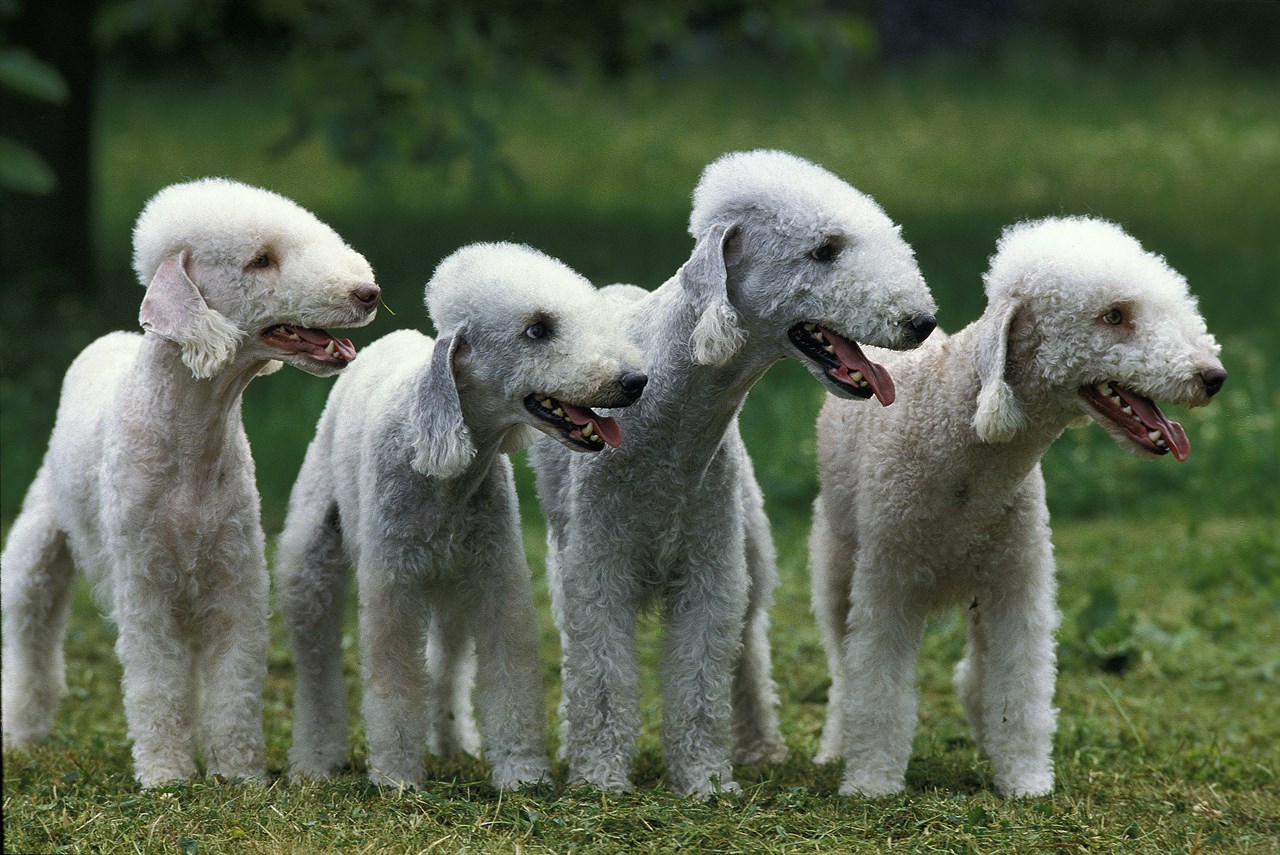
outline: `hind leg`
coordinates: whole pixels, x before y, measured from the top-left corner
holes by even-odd
[[[833,547],[831,528],[819,498],[814,504],[813,525],[809,540],[809,564],[811,587],[811,607],[816,619],[826,657],[831,680],[825,718],[818,751],[814,759],[816,763],[838,762],[843,756],[843,711],[845,703],[844,649],[849,606],[849,593],[852,559],[845,557],[853,553]]]
[[[472,699],[476,667],[475,644],[458,609],[436,608],[433,612],[428,631],[427,650],[429,722],[428,751],[433,755],[451,757],[463,754],[477,756],[480,751],[480,738],[476,728]]]
[[[12,528],[2,556],[3,644],[2,688],[3,744],[6,749],[29,745],[45,737],[52,729],[60,700],[65,690],[63,639],[74,571],[64,533],[58,529],[42,478],[38,477]]]
[[[744,478],[744,509],[746,525],[746,562],[751,585],[742,641],[742,651],[735,670],[732,694],[735,726],[735,763],[783,762],[788,752],[779,728],[778,711],[779,700],[776,686],[771,677],[771,654],[768,637],[770,623],[769,614],[777,584],[776,554],[759,487],[749,471]]]
[[[292,508],[277,551],[276,573],[280,600],[296,672],[292,744],[289,751],[290,775],[326,779],[345,763],[348,757],[348,721],[347,692],[343,677],[342,627],[349,582],[349,567],[343,546],[336,503],[307,509]]]

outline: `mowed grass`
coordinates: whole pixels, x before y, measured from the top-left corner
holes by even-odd
[[[1097,426],[1066,433],[1045,458],[1061,578],[1058,793],[1044,800],[1001,802],[965,731],[948,679],[964,641],[960,615],[939,616],[927,634],[921,670],[922,718],[905,797],[868,801],[836,797],[839,770],[810,763],[824,712],[827,671],[808,606],[804,540],[814,485],[813,421],[823,393],[797,364],[775,366],[750,396],[741,419],[776,529],[782,574],[772,636],[791,761],[741,772],[744,795],[698,804],[676,799],[662,786],[652,620],[644,629],[646,722],[632,795],[608,796],[553,784],[528,794],[498,796],[480,762],[430,762],[421,793],[380,794],[364,783],[361,732],[354,718],[353,774],[321,787],[275,782],[267,789],[206,780],[147,794],[133,784],[111,635],[81,584],[67,637],[70,693],[50,742],[4,762],[4,846],[14,851],[662,851],[1276,851],[1280,846],[1280,653],[1280,479],[1278,310],[1280,181],[1280,84],[1211,67],[1086,68],[1048,53],[983,69],[948,67],[842,84],[749,66],[721,76],[657,75],[614,85],[551,85],[494,103],[506,153],[524,177],[524,188],[480,201],[434,176],[399,172],[378,184],[341,165],[316,141],[278,159],[264,153],[287,129],[278,77],[268,68],[221,81],[107,79],[99,123],[99,300],[35,289],[32,282],[3,282],[5,355],[0,383],[0,519],[9,524],[45,448],[63,370],[86,343],[112,328],[134,328],[142,292],[128,270],[128,229],[147,196],[169,182],[216,173],[275,188],[315,210],[372,260],[392,310],[351,336],[359,346],[402,326],[426,327],[420,291],[439,257],[468,240],[519,239],[559,256],[597,282],[661,283],[687,257],[688,196],[704,163],[727,150],[770,145],[818,160],[878,199],[912,242],[950,330],[982,311],[981,273],[1002,225],[1030,216],[1084,212],[1118,220],[1185,274],[1223,348],[1231,379],[1210,408],[1169,411],[1189,429],[1191,460],[1141,462],[1122,454]],[[255,382],[244,403],[269,531],[274,533],[329,385],[293,371]],[[552,730],[558,689],[558,645],[546,605],[541,521],[522,462],[517,468],[539,601]],[[268,765],[281,773],[289,738],[292,675],[276,619],[267,693]]]
[[[1275,852],[1280,828],[1277,695],[1280,611],[1275,522],[1254,518],[1217,518],[1192,536],[1180,519],[1129,519],[1057,525],[1063,612],[1058,693],[1057,792],[1049,798],[1003,802],[992,791],[989,769],[969,740],[950,683],[950,669],[963,649],[963,616],[943,615],[930,624],[921,661],[921,721],[904,796],[869,801],[838,797],[839,769],[812,765],[828,682],[823,657],[807,607],[802,524],[793,520],[778,528],[783,578],[772,633],[784,731],[793,756],[785,763],[741,770],[742,795],[696,803],[674,797],[665,787],[658,736],[659,704],[652,673],[658,631],[650,620],[641,635],[646,662],[643,733],[632,794],[612,795],[563,786],[565,769],[557,763],[555,782],[526,793],[500,795],[489,786],[482,762],[427,760],[427,779],[420,792],[381,792],[364,781],[362,729],[353,719],[355,764],[348,774],[326,784],[293,785],[281,778],[288,746],[293,679],[276,620],[266,695],[269,788],[204,780],[145,793],[133,784],[110,628],[96,616],[86,585],[78,589],[67,644],[70,691],[53,737],[37,750],[7,755],[4,767],[4,838],[11,851],[353,852],[654,852],[684,849],[714,852]],[[541,575],[537,582],[549,716],[558,690],[558,646]],[[346,651],[352,706],[357,704],[355,649]],[[541,532],[531,528],[526,540],[533,561],[542,561]],[[1115,594],[1114,611],[1097,616],[1098,590]],[[1095,655],[1099,646],[1127,663]]]

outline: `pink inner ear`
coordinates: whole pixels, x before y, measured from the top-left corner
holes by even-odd
[[[184,340],[193,334],[195,325],[209,309],[185,269],[190,253],[184,249],[179,255],[164,259],[148,287],[139,312],[139,320],[143,328],[163,337],[178,341]]]

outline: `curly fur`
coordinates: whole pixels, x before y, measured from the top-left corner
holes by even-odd
[[[618,416],[628,439],[623,446],[591,457],[573,456],[545,438],[535,443],[531,456],[548,525],[548,562],[555,616],[563,642],[562,751],[573,779],[611,790],[627,789],[639,722],[639,679],[634,635],[639,612],[647,603],[661,604],[666,633],[661,666],[665,708],[663,731],[670,785],[678,793],[702,796],[718,788],[734,791],[729,742],[740,762],[780,759],[787,753],[778,726],[767,639],[768,611],[776,578],[774,551],[761,497],[735,418],[749,389],[771,364],[785,357],[800,358],[831,392],[845,393],[822,367],[801,355],[786,334],[798,322],[817,319],[855,340],[895,347],[914,346],[909,321],[934,310],[908,245],[876,204],[822,168],[780,151],[729,154],[707,167],[695,192],[690,227],[696,246],[679,272],[651,294],[630,285],[603,290],[645,353],[649,385],[641,402]],[[829,262],[814,261],[808,253],[833,238],[844,250]]]
[[[1096,419],[1129,451],[1153,457],[1085,402],[1080,388],[1110,381],[1150,398],[1190,405],[1204,404],[1224,378],[1217,351],[1182,277],[1113,224],[1086,218],[1055,218],[1015,225],[1004,232],[986,275],[987,311],[950,339],[939,335],[912,354],[881,353],[898,386],[898,404],[884,409],[828,400],[818,419],[819,494],[810,541],[812,594],[833,681],[818,761],[845,760],[841,792],[874,796],[902,791],[916,717],[915,664],[927,614],[939,608],[963,605],[970,621],[967,652],[954,677],[975,742],[991,760],[997,791],[1010,796],[1040,795],[1052,791],[1054,631],[1058,624],[1052,546],[1039,459],[1065,427]],[[1122,308],[1126,323],[1108,324],[1103,316]]]
[[[0,557],[3,580],[3,730],[5,750],[31,745],[50,732],[65,684],[62,640],[74,568],[94,579],[103,609],[119,625],[117,652],[124,667],[123,691],[136,775],[145,787],[193,775],[199,746],[209,774],[264,779],[261,689],[266,670],[268,584],[253,464],[241,419],[241,393],[251,378],[279,367],[281,354],[258,335],[273,324],[360,326],[374,316],[364,301],[376,290],[368,263],[314,216],[274,193],[218,178],[170,186],[150,200],[134,229],[135,267],[147,291],[139,317],[146,334],[114,332],[89,345],[68,368],[48,451]],[[337,369],[294,354],[282,358],[312,373],[327,374]],[[275,264],[261,271],[248,262],[269,249]]]
[[[291,766],[294,776],[326,778],[347,761],[347,714],[341,666],[341,620],[350,565],[356,568],[359,598],[359,637],[369,778],[379,784],[410,785],[420,782],[424,753],[474,752],[479,741],[472,720],[470,689],[476,680],[484,750],[496,786],[506,789],[541,780],[549,774],[535,616],[510,463],[501,453],[523,446],[535,428],[565,441],[559,430],[528,411],[523,402],[530,393],[584,406],[624,406],[635,399],[626,382],[639,378],[640,355],[613,322],[614,312],[585,279],[554,259],[517,244],[480,244],[463,248],[442,261],[427,288],[427,305],[441,336],[436,342],[414,331],[398,331],[365,348],[358,365],[335,385],[293,491],[278,554],[277,578],[298,675]],[[550,333],[534,340],[524,333],[536,321]]]

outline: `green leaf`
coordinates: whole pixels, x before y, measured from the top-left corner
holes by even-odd
[[[6,87],[36,99],[58,104],[64,103],[68,96],[68,87],[59,72],[51,65],[37,58],[25,50],[13,48],[0,49],[0,84]]]
[[[37,195],[47,194],[57,186],[57,178],[53,171],[39,155],[27,148],[7,138],[0,137],[0,186],[10,189]]]

